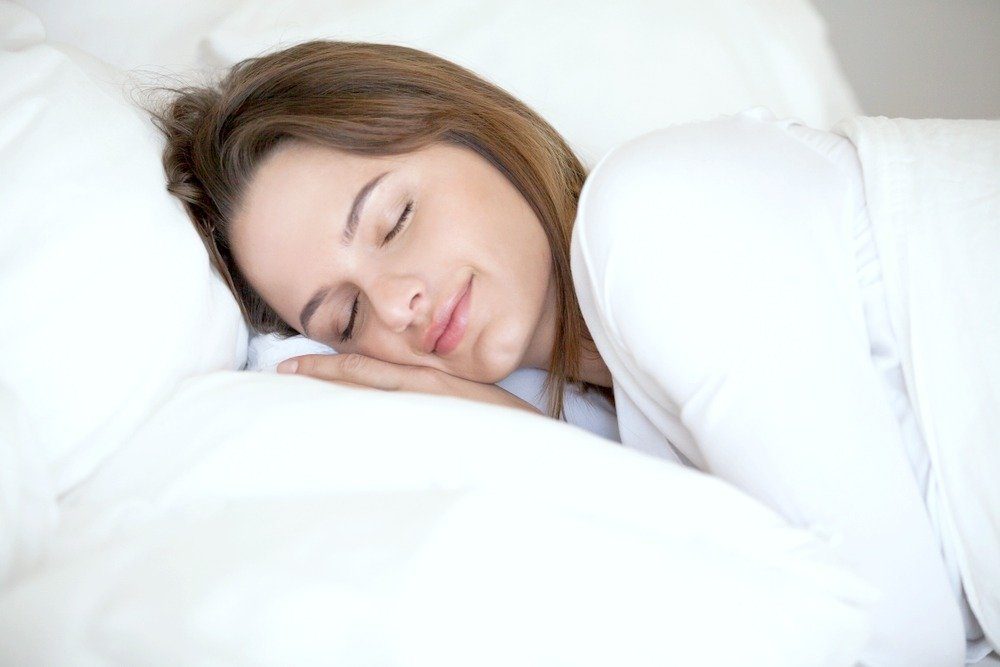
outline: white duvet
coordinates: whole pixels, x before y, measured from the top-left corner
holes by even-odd
[[[826,541],[806,531],[792,529],[778,516],[719,480],[635,453],[550,418],[452,399],[400,393],[361,403],[345,400],[354,390],[304,378],[224,372],[191,380],[94,476],[62,501],[62,522],[42,559],[19,575],[0,598],[0,664],[177,664],[500,665],[850,665],[865,641],[874,592],[832,560]],[[340,435],[353,420],[370,424],[363,441]]]
[[[969,602],[992,646],[1000,646],[1000,382],[1000,170],[1000,121],[972,120],[918,120],[858,117],[841,122],[834,130],[852,139],[862,161],[868,205],[884,272],[890,315],[900,348],[906,385],[932,460],[931,471],[943,505],[939,520],[948,542],[957,546],[957,559]]]

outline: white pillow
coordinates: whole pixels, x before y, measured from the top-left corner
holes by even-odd
[[[754,106],[767,106],[780,116],[796,116],[814,127],[828,128],[843,116],[857,113],[858,106],[827,41],[825,23],[806,0],[626,0],[610,3],[596,2],[517,0],[437,0],[422,2],[403,0],[243,0],[209,35],[200,54],[207,65],[227,66],[246,57],[308,39],[323,38],[395,43],[427,50],[469,68],[511,92],[547,119],[571,143],[587,166],[620,142],[671,123],[708,118]]]
[[[252,333],[249,343],[246,370],[258,372],[273,372],[281,361],[297,356],[311,354],[334,354],[335,350],[324,344],[299,335],[284,338],[276,334],[268,334]]]
[[[0,385],[6,385],[23,407],[24,416],[48,467],[55,492],[60,494],[91,473],[185,377],[212,370],[239,368],[245,361],[247,331],[233,298],[211,270],[206,251],[179,204],[167,193],[160,159],[161,141],[146,114],[126,99],[120,73],[84,54],[48,45],[36,16],[14,3],[1,2],[0,11],[0,243]]]
[[[258,373],[219,373],[190,380],[92,477],[64,500],[63,529],[46,566],[0,597],[0,663],[194,664],[209,656],[227,664],[538,665],[678,665],[783,667],[853,665],[868,632],[874,591],[831,559],[830,545],[809,532],[792,528],[771,510],[717,479],[633,452],[550,419],[504,408],[434,396],[351,389],[311,379]]]
[[[161,2],[152,0],[17,0],[40,18],[50,41],[68,44],[81,49],[114,66],[124,68],[162,69],[172,72],[186,72],[196,68],[198,43],[217,23],[220,17],[238,5],[243,0],[183,0],[175,2]]]

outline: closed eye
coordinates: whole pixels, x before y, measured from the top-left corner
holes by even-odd
[[[413,200],[409,200],[406,205],[397,223],[393,228],[386,236],[380,246],[384,246],[387,244],[397,235],[403,230],[412,212],[413,206]]]
[[[351,338],[352,336],[359,303],[359,297],[356,296],[353,303],[349,322],[345,330],[340,335],[341,342],[345,342]]]
[[[404,229],[412,213],[413,207],[413,200],[409,200],[396,224],[393,228],[386,236],[380,245],[384,246],[388,243]],[[352,305],[351,315],[347,327],[340,335],[341,342],[345,342],[351,339],[354,334],[354,326],[359,306],[359,296],[356,296]]]

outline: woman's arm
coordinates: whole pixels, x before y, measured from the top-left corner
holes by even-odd
[[[632,394],[665,436],[682,432],[691,440],[690,460],[778,510],[791,524],[825,534],[843,561],[884,593],[865,664],[934,667],[963,664],[964,646],[961,620],[928,516],[905,455],[899,428],[871,359],[854,272],[850,231],[857,208],[850,200],[848,173],[815,148],[793,137],[780,124],[752,115],[669,128],[628,143],[603,159],[586,183],[573,240],[573,271],[585,318],[621,390]]]
[[[529,411],[535,414],[541,414],[534,406],[496,385],[480,383],[457,377],[432,368],[400,365],[357,354],[316,354],[297,357],[282,362],[276,369],[281,373],[306,375],[316,378],[360,387],[392,391],[410,391],[450,396]]]

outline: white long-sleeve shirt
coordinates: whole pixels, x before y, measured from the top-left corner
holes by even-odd
[[[584,317],[613,376],[622,444],[720,476],[780,512],[791,524],[825,532],[844,562],[884,592],[865,664],[945,667],[979,659],[989,650],[963,596],[960,578],[935,527],[934,487],[928,483],[928,458],[912,418],[885,316],[876,254],[871,241],[857,156],[848,140],[757,109],[712,121],[676,126],[645,135],[612,151],[595,167],[582,193],[572,244],[573,274]]]

